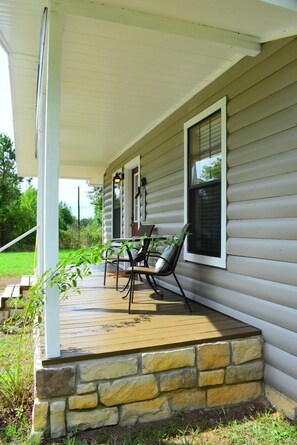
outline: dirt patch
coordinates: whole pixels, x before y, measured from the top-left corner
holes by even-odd
[[[12,284],[12,285],[16,285],[19,284],[20,280],[20,278],[16,277],[0,277],[0,294],[2,294],[6,286]]]

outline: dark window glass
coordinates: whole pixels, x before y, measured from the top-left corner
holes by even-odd
[[[188,199],[188,220],[191,224],[191,234],[188,238],[188,250],[190,253],[216,257],[221,257],[221,112],[219,111],[206,118],[188,129],[188,164],[189,168]]]

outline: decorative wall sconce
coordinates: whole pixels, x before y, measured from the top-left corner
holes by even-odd
[[[146,178],[144,177],[142,177],[140,181],[140,182],[141,187],[140,187],[138,187],[137,194],[135,195],[135,199],[139,197],[141,193],[141,188],[142,187],[144,191],[145,195],[146,194],[146,190],[145,187],[147,183]]]
[[[118,172],[114,175],[113,180],[114,184],[119,184],[123,181],[124,177],[124,173],[120,172]]]

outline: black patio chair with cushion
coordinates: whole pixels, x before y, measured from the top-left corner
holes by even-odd
[[[172,237],[172,241],[161,253],[157,252],[142,252],[142,256],[145,254],[146,258],[145,262],[149,265],[150,260],[153,259],[157,260],[154,267],[148,267],[140,266],[135,262],[127,269],[126,273],[130,275],[130,284],[129,295],[128,314],[131,310],[131,304],[133,303],[135,283],[135,279],[136,275],[141,275],[146,276],[148,282],[156,294],[157,293],[162,298],[162,294],[158,290],[155,278],[173,275],[185,302],[190,312],[192,312],[189,302],[182,288],[175,272],[175,269],[179,259],[180,254],[182,250],[185,239],[189,232],[190,224],[186,224],[183,228],[180,235]]]
[[[106,284],[107,268],[107,264],[113,264],[116,268],[116,290],[118,290],[118,282],[120,267],[120,263],[128,263],[131,267],[134,260],[139,257],[140,252],[144,248],[139,238],[146,237],[150,237],[155,226],[154,224],[144,224],[139,227],[136,237],[131,237],[131,242],[135,238],[132,249],[127,252],[127,256],[120,255],[118,252],[121,248],[122,244],[118,239],[115,243],[112,243],[111,248],[107,250],[105,254],[104,265],[104,287]]]

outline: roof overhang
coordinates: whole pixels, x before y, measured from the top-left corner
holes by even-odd
[[[41,27],[44,7],[63,15],[62,47],[60,150],[60,177],[87,179],[92,183],[102,182],[102,176],[107,166],[132,144],[184,103],[191,97],[245,56],[256,56],[260,51],[262,42],[297,34],[297,9],[295,0],[184,0],[180,3],[169,0],[107,0],[103,3],[97,0],[28,0],[3,0],[0,9],[0,37],[9,53],[18,172],[22,176],[37,176],[37,165],[35,145],[36,135],[36,94],[40,53]]]

